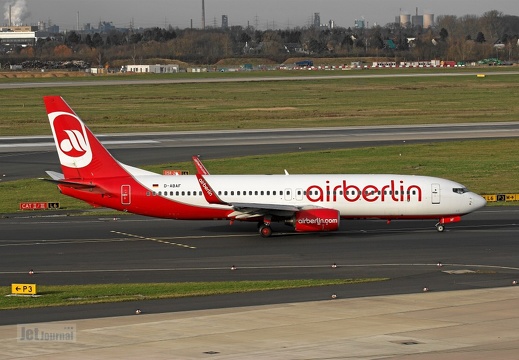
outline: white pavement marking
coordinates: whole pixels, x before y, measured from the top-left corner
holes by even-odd
[[[110,231],[113,233],[121,235],[139,239],[152,241],[165,244],[173,245],[186,248],[192,249],[196,249],[196,247],[191,246],[184,244],[172,242],[167,241],[148,237],[140,236],[138,235],[121,232],[115,231]]]

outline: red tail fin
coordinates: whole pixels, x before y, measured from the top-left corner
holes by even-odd
[[[62,169],[65,179],[89,179],[107,177],[111,177],[128,176],[128,174],[104,147],[63,99],[59,96],[45,96],[44,101],[54,138]]]

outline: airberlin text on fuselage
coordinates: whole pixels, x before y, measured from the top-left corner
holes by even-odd
[[[403,179],[398,182],[392,179],[388,184],[378,187],[374,185],[359,186],[352,184],[347,184],[347,180],[343,180],[341,184],[333,185],[327,180],[324,188],[318,185],[312,185],[308,187],[306,194],[308,200],[314,202],[337,202],[338,196],[343,198],[349,202],[355,202],[362,199],[368,202],[383,201],[381,202],[390,201],[397,202],[410,201],[413,196],[418,202],[422,201],[422,189],[417,185],[405,185]],[[340,190],[343,195],[338,195]]]
[[[213,196],[213,193],[211,189],[203,178],[198,178],[198,180],[200,184],[204,190],[209,196]]]

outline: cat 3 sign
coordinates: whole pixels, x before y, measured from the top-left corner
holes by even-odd
[[[17,295],[36,295],[36,284],[12,284],[11,287],[11,293]]]
[[[59,202],[23,202],[19,204],[20,211],[21,210],[39,210],[54,209],[58,209],[61,207],[60,206]]]

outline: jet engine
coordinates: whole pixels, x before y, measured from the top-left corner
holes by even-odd
[[[334,231],[338,230],[340,221],[340,212],[334,209],[309,209],[307,210],[301,210],[295,214],[291,222],[296,232],[311,232]]]

